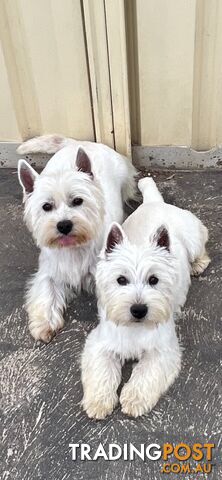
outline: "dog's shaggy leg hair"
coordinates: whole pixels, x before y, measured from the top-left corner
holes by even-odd
[[[131,376],[128,382],[124,386],[121,393],[120,400],[122,408],[122,412],[130,416],[137,417],[149,412],[156,404],[163,393],[165,393],[178,375],[181,367],[181,354],[178,343],[176,337],[174,349],[169,347],[168,351],[164,352],[152,351],[154,352],[144,352],[142,358],[134,368]]]
[[[99,342],[93,340],[95,335],[95,331],[93,331],[87,340],[82,357],[82,380],[84,392],[84,396],[82,402],[83,408],[90,418],[102,419],[111,414],[113,410],[118,402],[117,389],[120,383],[121,377],[121,367],[120,360],[114,354],[103,349]]]
[[[203,273],[206,268],[207,268],[211,261],[206,251],[205,251],[202,256],[196,258],[194,262],[191,265],[191,275],[194,276],[198,276],[202,273]]]
[[[46,343],[50,341],[57,331],[61,329],[64,325],[63,312],[65,305],[65,288],[61,285],[56,285],[52,279],[41,273],[41,268],[30,282],[26,297],[26,307],[29,317],[29,329],[31,334],[35,340],[41,340]]]
[[[205,270],[208,266],[210,264],[211,260],[206,250],[206,244],[208,240],[208,230],[205,226],[205,225],[201,224],[200,227],[200,239],[198,247],[195,252],[194,259],[192,259],[191,266],[191,275],[194,276],[198,276],[205,271]]]

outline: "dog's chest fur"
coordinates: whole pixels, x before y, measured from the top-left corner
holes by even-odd
[[[171,318],[164,324],[160,324],[155,327],[150,329],[146,326],[141,325],[129,326],[116,325],[111,321],[107,320],[105,312],[103,310],[100,314],[101,321],[98,327],[97,338],[102,343],[106,350],[110,351],[120,356],[121,360],[123,361],[130,359],[140,359],[144,351],[150,350],[154,348],[162,352],[166,350],[170,350],[176,340],[175,329],[173,318]],[[96,331],[95,329],[91,336]]]
[[[40,261],[41,269],[45,270],[46,274],[50,276],[57,284],[61,283],[69,285],[74,288],[79,289],[86,276],[90,275],[94,275],[94,271],[101,242],[99,238],[97,241],[92,242],[84,247],[63,249],[50,249],[46,248],[42,249],[40,256]]]

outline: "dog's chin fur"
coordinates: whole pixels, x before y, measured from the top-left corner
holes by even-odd
[[[95,240],[95,233],[89,224],[87,229],[87,223],[80,225],[75,225],[75,229],[69,235],[65,236],[57,234],[51,236],[50,230],[41,240],[41,247],[58,248],[77,248],[86,245],[91,241]],[[55,227],[51,230],[55,231]]]
[[[65,237],[63,241],[63,237],[59,237],[49,240],[47,244],[44,246],[46,246],[50,248],[72,248],[79,247],[83,245],[85,245],[91,240],[93,240],[88,236],[87,236],[83,234],[81,235],[70,235],[69,237]],[[68,240],[66,244],[66,239]]]

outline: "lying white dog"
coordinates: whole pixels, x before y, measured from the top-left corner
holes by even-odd
[[[143,203],[124,223],[122,228],[117,224],[113,224],[107,239],[106,247],[101,260],[97,265],[96,282],[100,323],[88,336],[82,358],[83,406],[89,417],[101,419],[112,412],[118,401],[117,390],[121,380],[121,367],[126,359],[137,359],[138,363],[134,366],[130,379],[123,387],[120,398],[123,413],[136,417],[150,411],[173,382],[180,371],[181,353],[175,330],[174,315],[184,305],[190,283],[190,274],[200,274],[208,265],[210,261],[205,248],[208,237],[208,231],[198,218],[188,211],[165,203],[154,182],[150,177],[139,181],[139,188],[143,195]]]
[[[24,219],[36,242],[37,246],[41,249],[38,271],[33,277],[29,284],[26,300],[26,306],[29,317],[29,326],[32,336],[37,340],[49,341],[55,332],[63,326],[63,311],[65,307],[68,293],[70,286],[78,292],[81,288],[90,289],[95,271],[98,254],[101,250],[108,227],[111,221],[123,222],[123,202],[135,197],[135,176],[136,172],[130,161],[107,146],[90,142],[81,142],[54,135],[49,135],[27,141],[18,148],[18,153],[40,152],[53,153],[59,151],[50,160],[40,175],[24,160],[19,160],[18,173],[20,182],[23,188],[25,206]]]

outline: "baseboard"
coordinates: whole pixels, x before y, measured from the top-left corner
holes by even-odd
[[[29,162],[34,167],[39,168],[43,168],[46,164],[49,159],[52,155],[45,154],[39,153],[41,154],[36,154],[28,155],[30,154],[20,155],[16,154],[16,150],[20,143],[14,142],[0,142],[0,168],[17,168],[18,160],[21,158],[23,158]]]
[[[138,167],[153,168],[180,169],[206,169],[211,168],[218,169],[222,168],[222,147],[217,147],[208,151],[196,151],[188,147],[166,146],[156,146],[152,147],[146,146],[132,146],[132,155],[134,164]]]
[[[137,167],[154,168],[179,169],[206,169],[211,168],[218,169],[222,169],[222,147],[217,147],[208,151],[199,152],[187,147],[163,146],[160,147],[156,146],[152,147],[146,146],[132,146],[132,154],[133,162]],[[51,156],[46,154],[19,155],[15,152],[20,143],[14,142],[0,142],[0,168],[17,168],[18,158],[25,158],[34,167],[43,168]]]

